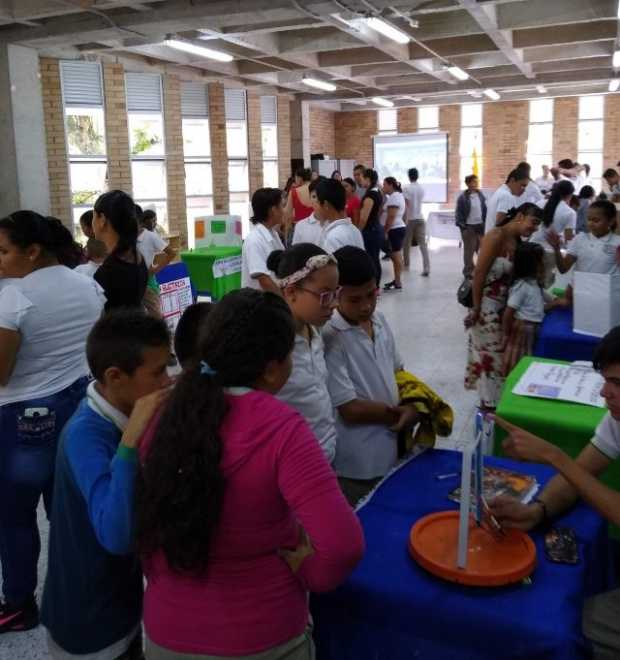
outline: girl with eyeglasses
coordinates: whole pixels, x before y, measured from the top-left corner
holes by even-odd
[[[324,354],[324,346],[319,330],[331,317],[337,305],[340,292],[337,260],[315,244],[300,243],[284,251],[277,251],[271,254],[267,262],[268,268],[277,275],[279,287],[292,313],[295,326],[295,341],[292,355],[293,365],[292,373],[285,386],[279,391],[278,398],[288,403],[302,414],[314,432],[329,462],[334,460],[336,448],[336,432],[334,414],[327,386],[327,371]]]

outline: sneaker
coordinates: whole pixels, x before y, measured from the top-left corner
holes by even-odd
[[[387,291],[394,289],[395,290],[402,290],[402,285],[398,284],[394,281],[387,283],[384,286],[384,290]]]
[[[21,632],[33,629],[39,625],[39,609],[33,596],[31,599],[18,606],[5,603],[0,603],[0,634],[14,632]]]
[[[421,276],[426,277],[427,277],[431,274],[430,273],[429,271],[425,271],[421,273]]]

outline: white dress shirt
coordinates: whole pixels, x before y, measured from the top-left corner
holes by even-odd
[[[261,290],[261,287],[257,277],[261,275],[267,275],[273,278],[273,274],[267,269],[267,259],[272,252],[278,250],[284,250],[284,246],[278,234],[275,229],[268,229],[263,223],[257,223],[252,229],[244,241],[242,249],[242,287],[248,287]]]

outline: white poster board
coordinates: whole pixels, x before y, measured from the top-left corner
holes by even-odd
[[[374,159],[374,164],[380,179],[390,176],[394,177],[403,185],[409,182],[408,170],[413,167],[417,168],[419,173],[418,181],[425,190],[424,203],[446,203],[448,192],[448,134],[442,131],[434,133],[417,133],[386,136],[380,135],[373,137]]]
[[[598,337],[602,337],[620,323],[620,274],[601,274],[575,271],[573,296],[574,304],[574,332]]]

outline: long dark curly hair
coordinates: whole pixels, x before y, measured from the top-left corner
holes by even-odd
[[[295,336],[294,324],[288,304],[278,295],[248,289],[228,293],[211,311],[200,334],[196,359],[190,363],[177,383],[164,410],[147,457],[138,474],[136,489],[137,550],[145,557],[162,550],[172,570],[182,574],[202,575],[206,572],[211,542],[219,520],[225,485],[220,464],[223,449],[219,429],[228,411],[224,387],[253,387],[271,361],[283,362],[292,350]]]

